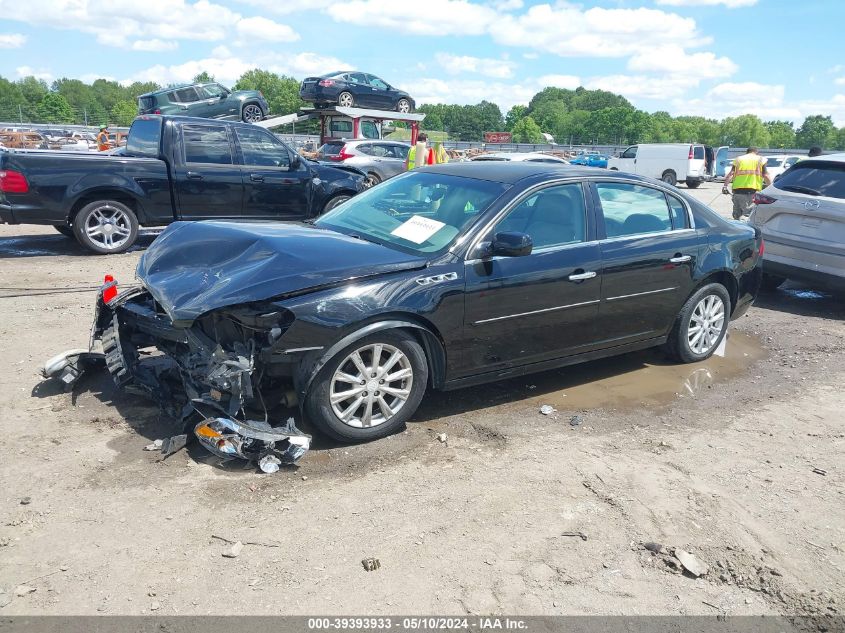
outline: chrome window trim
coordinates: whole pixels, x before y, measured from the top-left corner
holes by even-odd
[[[514,318],[533,315],[571,308],[596,304],[600,302],[598,299],[589,301],[548,308],[515,314],[496,317],[475,321],[472,325],[477,325],[504,320]]]
[[[621,236],[617,236],[610,238],[606,238],[599,242],[606,243],[611,243],[625,240],[646,238],[670,235],[677,235],[683,233],[694,233],[695,229],[685,229],[658,231],[646,233],[640,233]]]
[[[626,299],[641,296],[662,293],[677,290],[677,287],[669,287],[671,288],[666,288],[636,293],[605,298],[604,301],[612,301]]]

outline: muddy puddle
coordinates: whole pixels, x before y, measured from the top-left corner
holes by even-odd
[[[682,399],[694,399],[720,384],[746,374],[752,364],[768,355],[757,338],[737,331],[729,332],[724,356],[715,356],[698,364],[677,364],[656,349],[632,353],[460,391],[451,392],[438,404],[423,402],[423,419],[430,419],[456,412],[461,406],[465,410],[494,406],[524,411],[526,403],[539,407],[547,403],[559,410],[605,409],[612,410],[647,408],[661,410]]]

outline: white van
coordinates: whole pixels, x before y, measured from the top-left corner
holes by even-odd
[[[607,165],[608,169],[622,171],[659,179],[669,184],[674,185],[684,181],[689,188],[697,188],[702,182],[713,179],[716,162],[715,157],[721,148],[714,148],[696,144],[640,144],[629,147],[618,156],[610,158]]]

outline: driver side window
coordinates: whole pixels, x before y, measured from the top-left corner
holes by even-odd
[[[247,166],[261,166],[285,168],[290,168],[290,155],[286,146],[271,134],[260,129],[254,129],[246,127],[236,127],[236,132],[243,156],[243,164]]]
[[[636,158],[638,146],[633,146],[626,149],[621,156],[621,158]]]
[[[494,233],[505,232],[525,233],[531,237],[535,249],[553,247],[586,241],[586,209],[581,183],[573,183],[549,187],[526,198],[514,207],[495,227]]]

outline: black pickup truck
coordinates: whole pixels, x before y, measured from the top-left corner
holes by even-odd
[[[265,129],[249,124],[176,116],[140,116],[132,123],[126,148],[113,155],[24,150],[0,150],[0,223],[54,225],[58,231],[77,240],[92,251],[103,254],[124,252],[136,241],[139,226],[162,226],[178,220],[243,219],[302,220],[315,217],[364,189],[364,174],[351,167],[323,165],[304,159]]]

